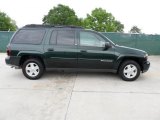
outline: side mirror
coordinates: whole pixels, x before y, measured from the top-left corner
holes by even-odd
[[[106,42],[105,45],[104,50],[106,50],[110,48],[111,47],[112,47],[111,43],[110,42]]]

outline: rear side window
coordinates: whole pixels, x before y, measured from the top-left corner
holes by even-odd
[[[45,30],[31,30],[27,29],[29,30],[20,30],[14,37],[12,41],[12,43],[23,44],[41,44],[42,41],[45,33]]]
[[[57,36],[57,44],[60,45],[74,45],[75,41],[75,32],[70,30],[71,31],[58,31]]]

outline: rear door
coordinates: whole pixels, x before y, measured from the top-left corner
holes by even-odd
[[[78,66],[79,68],[96,69],[111,69],[113,68],[113,64],[115,60],[116,57],[115,56],[114,47],[112,47],[106,50],[104,50],[105,42],[110,42],[108,41],[107,41],[100,36],[94,32],[90,31],[79,31],[79,37],[78,54]]]
[[[53,30],[51,34],[50,41],[49,40],[49,45],[45,46],[47,64],[49,65],[46,65],[50,68],[73,68],[77,67],[77,44],[75,38],[75,31],[73,30]]]

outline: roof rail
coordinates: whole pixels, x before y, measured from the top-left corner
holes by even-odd
[[[41,28],[41,27],[44,28],[72,28],[85,29],[83,27],[70,25],[50,25],[36,24],[30,24],[26,25],[22,28],[38,28],[36,27]]]
[[[56,25],[53,27],[60,28],[76,28],[85,29],[83,27],[79,26],[67,25]]]

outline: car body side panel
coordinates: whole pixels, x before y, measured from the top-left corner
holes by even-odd
[[[77,66],[77,49],[76,47],[78,46],[65,46],[49,45],[45,45],[44,50],[45,48],[45,52],[44,54],[46,62],[47,67],[50,68],[76,68]],[[49,51],[47,50],[48,48],[53,49],[53,51]]]
[[[114,48],[110,48],[107,50],[103,50],[103,48],[85,47],[79,47],[78,52],[78,68],[82,68],[95,69],[112,69],[113,67],[114,61],[115,63],[116,58],[114,50]],[[85,51],[87,52],[82,52]]]

